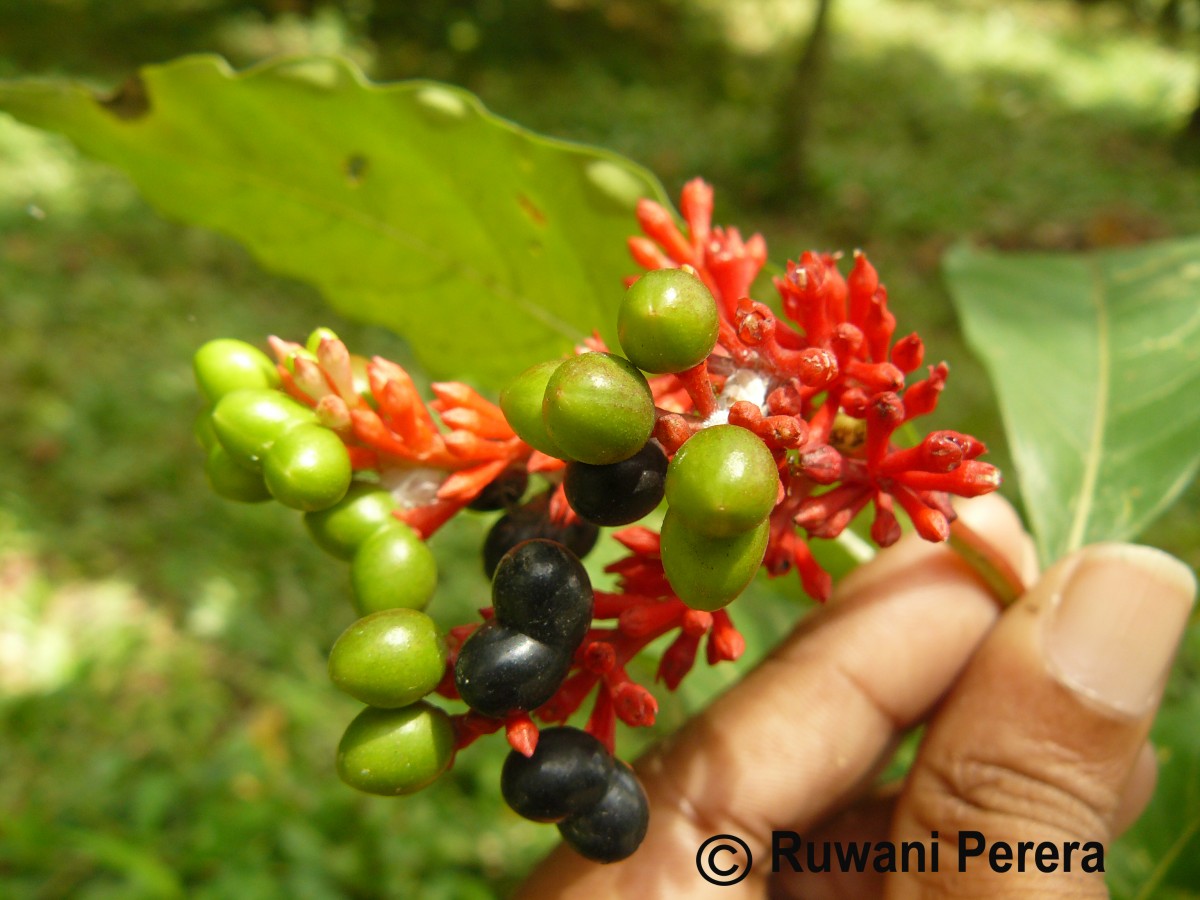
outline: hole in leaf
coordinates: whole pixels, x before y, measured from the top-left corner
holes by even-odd
[[[467,112],[467,104],[459,95],[448,89],[434,85],[423,88],[416,93],[415,98],[422,109],[430,119],[440,124],[463,119]]]
[[[98,97],[97,102],[117,117],[124,120],[130,120],[140,118],[148,114],[151,109],[150,96],[140,76],[134,75],[129,78],[115,91],[106,97]]]
[[[361,184],[368,168],[369,163],[367,158],[363,155],[358,153],[347,156],[343,164],[343,167],[347,180],[351,186],[356,187]]]

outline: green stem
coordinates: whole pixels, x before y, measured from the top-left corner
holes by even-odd
[[[956,519],[951,525],[949,544],[975,571],[991,591],[1002,607],[1008,607],[1025,592],[1026,587],[1020,575],[987,539],[966,525],[962,519]]]

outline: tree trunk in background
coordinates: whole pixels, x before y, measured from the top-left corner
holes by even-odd
[[[1159,11],[1157,22],[1158,28],[1171,39],[1178,40],[1183,30],[1184,25],[1183,0],[1168,0]]]
[[[1184,0],[1167,0],[1159,10],[1154,23],[1163,40],[1170,46],[1178,46],[1185,38]],[[1194,164],[1200,164],[1200,91],[1198,91],[1196,103],[1187,121],[1175,137],[1175,153],[1181,160]]]
[[[1194,164],[1200,164],[1200,99],[1197,103],[1186,123],[1177,136],[1176,143],[1176,150],[1180,158]]]
[[[826,63],[830,12],[833,0],[818,0],[808,40],[801,45],[798,59],[789,80],[781,92],[777,107],[773,157],[777,175],[772,199],[782,204],[794,202],[795,197],[812,191],[813,183],[810,162],[810,146],[820,90],[820,81]]]

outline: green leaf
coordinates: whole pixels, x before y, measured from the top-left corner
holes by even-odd
[[[1158,756],[1156,799],[1134,825],[1113,847],[1110,885],[1116,897],[1144,900],[1200,897],[1200,742],[1197,738],[1196,724],[1200,719],[1200,628],[1193,627],[1186,637],[1163,705],[1150,736]]]
[[[472,94],[432,82],[371,85],[351,63],[334,57],[280,61],[237,74],[219,57],[199,56],[147,68],[115,96],[102,101],[81,84],[58,81],[0,81],[0,108],[26,123],[66,135],[85,152],[124,170],[158,209],[173,218],[218,230],[246,244],[267,268],[312,283],[347,317],[391,328],[409,340],[419,360],[435,378],[454,374],[493,389],[533,362],[554,357],[597,329],[611,342],[615,337],[615,311],[622,295],[622,277],[637,270],[626,250],[626,236],[636,232],[635,205],[643,195],[664,202],[662,187],[649,172],[614,154],[537,136],[489,113]]]
[[[1003,254],[957,246],[946,255],[945,271],[967,340],[990,373],[1013,454],[1028,519],[1045,564],[1093,541],[1132,539],[1172,502],[1194,477],[1200,459],[1200,237],[1128,249],[1099,251],[1083,255]]]

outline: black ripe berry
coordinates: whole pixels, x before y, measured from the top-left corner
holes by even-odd
[[[594,861],[604,863],[614,862],[630,856],[640,845],[645,835],[649,819],[648,803],[644,790],[630,767],[614,759],[614,769],[606,791],[598,802],[584,811],[569,816],[557,825],[566,843],[583,856]]]
[[[537,539],[519,543],[501,558],[493,576],[492,597],[497,622],[572,655],[589,629],[593,608],[593,593],[587,572],[576,556],[562,544],[548,539]]]
[[[564,527],[550,520],[549,505],[550,491],[533,498],[528,504],[512,509],[496,521],[486,536],[483,549],[484,572],[488,578],[492,577],[501,558],[516,545],[529,539],[544,538],[561,542],[578,557],[583,558],[597,542],[599,527],[587,521],[578,521]]]
[[[513,711],[529,711],[549,701],[568,673],[575,651],[586,634],[592,618],[593,594],[586,571],[575,555],[560,543],[539,539],[520,543],[499,560],[493,585],[494,619],[485,623],[462,644],[455,668],[455,684],[462,699],[474,710],[489,717],[502,717]]]
[[[528,758],[513,750],[506,759],[501,776],[501,791],[508,805],[521,816],[538,822],[555,822],[566,843],[586,858],[603,863],[614,862],[630,856],[644,839],[649,819],[648,801],[640,783],[629,766],[613,758],[604,745],[592,735],[571,727],[556,727],[542,730],[534,754]]]
[[[462,699],[474,710],[486,716],[501,718],[513,711],[530,711],[548,701],[560,686],[571,665],[573,650],[550,646],[492,620],[485,623],[468,637],[460,649],[455,668],[455,685]]]
[[[524,494],[528,484],[528,472],[523,468],[511,468],[502,472],[494,479],[468,504],[468,508],[478,511],[495,511],[509,508],[518,502]]]
[[[656,508],[663,498],[668,461],[662,450],[653,442],[649,442],[637,453],[628,459],[608,465],[591,465],[579,462],[569,462],[566,467],[564,487],[568,502],[580,517],[599,526],[619,526],[635,522]]]
[[[507,804],[522,817],[540,822],[557,822],[568,816],[585,812],[595,806],[604,796],[615,773],[615,762],[603,744],[590,734],[575,728],[563,726],[541,730],[534,754],[528,758],[514,750],[507,757],[501,775],[501,791]]]

